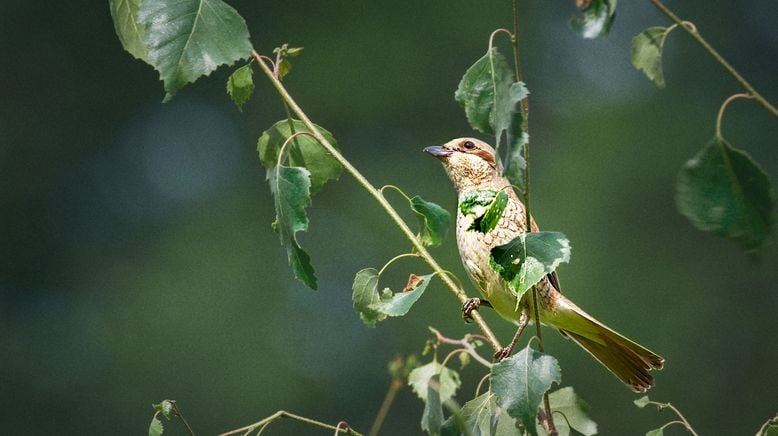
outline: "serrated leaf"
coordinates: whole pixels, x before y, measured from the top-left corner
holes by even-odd
[[[342,165],[314,138],[308,135],[299,135],[287,145],[285,153],[290,165],[304,167],[311,173],[311,194],[317,193],[329,180],[338,179],[342,171]],[[276,165],[279,151],[288,138],[295,133],[305,132],[309,130],[301,120],[282,120],[277,122],[263,133],[258,140],[257,147],[260,160],[265,167],[269,169]],[[330,132],[320,126],[316,125],[321,134],[338,150],[339,146]]]
[[[663,436],[663,428],[656,428],[658,429],[651,430],[645,433],[647,434],[644,435],[649,436]]]
[[[772,230],[774,222],[774,191],[766,173],[759,167],[745,151],[734,148],[722,138],[715,138],[685,164],[678,176],[676,202],[679,211],[691,221],[694,226],[701,230],[708,231],[736,242],[745,250],[757,249],[765,243]]]
[[[566,436],[572,434],[571,428],[577,432],[586,436],[597,435],[597,424],[587,415],[588,405],[576,395],[572,387],[566,387],[557,390],[549,394],[549,401],[552,412],[554,412],[554,421],[560,436]],[[544,434],[542,427],[537,423],[538,434]]]
[[[360,317],[365,324],[370,327],[374,327],[376,323],[386,318],[386,314],[381,313],[370,307],[373,303],[378,303],[380,300],[377,290],[379,276],[377,270],[373,268],[367,268],[361,270],[356,274],[352,288],[352,299],[354,309],[359,313]]]
[[[652,403],[647,395],[634,400],[633,403],[639,408],[644,408],[648,405]]]
[[[493,365],[491,372],[492,390],[496,396],[497,404],[507,410],[509,416],[516,418],[522,422],[526,431],[536,435],[535,418],[544,393],[549,390],[554,382],[559,383],[561,379],[561,371],[555,358],[537,351],[528,346],[520,352]]]
[[[149,428],[148,432],[149,436],[160,436],[164,433],[164,428],[162,422],[158,419],[156,415],[152,419]]]
[[[465,193],[459,202],[459,208],[462,214],[466,216],[475,216],[467,230],[488,233],[496,227],[503,214],[508,202],[508,194],[503,190],[498,191],[490,190],[472,190]]]
[[[427,389],[427,398],[421,422],[421,428],[430,435],[434,435],[439,434],[443,421],[443,412],[440,391],[440,374],[435,374],[430,379]]]
[[[637,69],[643,71],[648,78],[655,83],[658,88],[665,88],[662,66],[662,48],[669,30],[665,27],[650,27],[645,30],[633,38],[631,50],[631,61],[633,66]]]
[[[581,2],[585,5],[581,9],[582,17],[575,17],[571,18],[570,23],[572,30],[584,38],[591,39],[607,35],[613,23],[615,16],[616,0],[592,0]]]
[[[300,167],[289,167],[281,165],[271,168],[268,172],[268,181],[274,198],[277,227],[282,246],[286,248],[288,260],[296,277],[311,289],[317,290],[317,280],[309,256],[296,241],[296,233],[300,231],[307,231],[309,223],[305,208],[311,205],[310,190],[310,173],[307,169]]]
[[[486,392],[465,403],[458,412],[447,419],[440,434],[450,436],[467,434],[473,436],[488,436],[493,434],[493,429],[497,422],[499,410],[497,407],[494,394],[490,392]]]
[[[403,316],[407,313],[415,302],[419,299],[426,289],[433,275],[427,275],[418,277],[421,281],[417,282],[412,289],[406,292],[400,292],[393,295],[388,298],[381,298],[378,302],[373,302],[368,305],[368,309],[372,310],[381,314],[392,317]]]
[[[413,210],[419,218],[421,229],[419,236],[423,245],[428,246],[436,246],[441,245],[445,238],[450,225],[451,217],[448,211],[435,203],[424,200],[419,196],[415,196],[410,199],[411,206]]]
[[[143,42],[148,50],[148,58],[153,67],[158,71],[166,92],[165,102],[169,101],[185,85],[193,82],[201,76],[208,75],[222,64],[228,65],[250,56],[252,49],[245,21],[235,9],[220,0],[155,0],[142,2],[138,12],[138,22],[145,27]]]
[[[435,360],[425,365],[416,368],[408,375],[408,383],[419,398],[426,402],[427,400],[428,386],[430,381],[434,375],[439,374],[440,376],[438,380],[440,384],[440,399],[441,403],[445,402],[452,398],[461,383],[457,372],[442,365]]]
[[[553,272],[560,264],[570,262],[571,248],[568,240],[561,232],[542,231],[522,234],[506,244],[495,247],[490,251],[490,266],[506,280],[519,300],[524,293],[541,280],[544,276]]]
[[[125,50],[129,52],[132,56],[147,63],[151,64],[148,55],[148,51],[144,42],[145,27],[137,21],[138,13],[142,0],[109,0],[111,16],[113,20],[116,33]]]
[[[229,96],[239,109],[242,110],[243,105],[249,100],[254,90],[253,75],[253,70],[251,64],[248,64],[235,70],[228,79],[227,84],[227,91]]]
[[[173,410],[173,405],[169,400],[165,400],[156,404],[151,404],[154,410],[163,414],[168,420],[171,419],[171,414]]]
[[[496,48],[492,48],[466,71],[455,93],[455,100],[464,107],[466,116],[472,128],[478,131],[495,136],[495,147],[499,158],[499,148],[504,141],[507,145],[507,163],[505,167],[506,174],[511,182],[518,185],[522,177],[517,176],[521,171],[520,167],[515,163],[526,136],[522,130],[524,121],[519,108],[520,101],[527,97],[529,92],[523,83],[517,81],[506,59]]]

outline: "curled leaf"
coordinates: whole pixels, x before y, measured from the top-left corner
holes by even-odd
[[[644,72],[647,77],[655,83],[658,88],[665,88],[662,66],[662,53],[663,45],[668,34],[668,28],[662,27],[650,27],[645,30],[633,38],[631,52],[631,63],[635,68]]]
[[[249,100],[254,90],[253,76],[253,72],[251,64],[248,64],[235,70],[228,79],[227,86],[227,91],[229,96],[239,109],[242,110],[243,105]]]
[[[466,216],[472,215],[474,218],[467,231],[478,231],[482,233],[487,233],[493,230],[497,225],[508,203],[508,194],[503,190],[498,191],[490,190],[473,190],[465,193],[459,202],[459,208],[461,213]]]
[[[410,199],[411,206],[413,210],[418,216],[421,228],[419,236],[422,243],[426,246],[438,246],[444,241],[449,227],[451,218],[449,212],[444,209],[435,203],[427,201],[418,196],[415,196]]]
[[[577,1],[577,5],[582,13],[581,17],[573,17],[570,21],[571,29],[585,39],[592,39],[607,35],[613,23],[615,16],[616,0],[587,0],[585,1]]]
[[[356,274],[352,288],[352,299],[354,309],[359,313],[360,317],[365,324],[370,327],[374,327],[376,323],[386,318],[388,316],[370,307],[381,300],[377,291],[379,275],[377,270],[373,268],[367,268],[360,271]]]

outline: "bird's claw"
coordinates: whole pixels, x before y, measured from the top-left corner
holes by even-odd
[[[509,347],[504,347],[497,351],[494,355],[495,360],[500,361],[508,357],[512,354],[513,350],[513,346],[507,346]]]
[[[472,312],[476,310],[480,307],[481,303],[481,299],[476,297],[467,299],[463,304],[462,312],[465,323],[471,323],[473,319],[472,316]]]

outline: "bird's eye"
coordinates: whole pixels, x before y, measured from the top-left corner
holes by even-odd
[[[476,145],[471,141],[467,141],[462,144],[465,149],[467,149],[471,150],[476,148]]]

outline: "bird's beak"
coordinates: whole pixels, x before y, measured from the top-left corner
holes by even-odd
[[[445,158],[451,155],[453,151],[445,148],[442,146],[431,146],[424,148],[424,152],[438,158]]]

